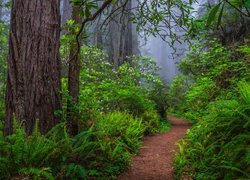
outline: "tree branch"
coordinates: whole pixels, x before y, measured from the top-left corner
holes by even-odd
[[[77,46],[77,51],[75,55],[76,57],[79,54],[81,45],[80,44],[79,38],[87,22],[89,22],[94,20],[109,6],[112,2],[112,0],[105,0],[100,8],[92,15],[83,20],[79,31],[78,32],[76,36]]]

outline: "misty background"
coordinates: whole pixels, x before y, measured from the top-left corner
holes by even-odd
[[[181,39],[181,30],[175,27],[170,30],[180,35],[179,43],[177,42],[171,47],[169,42],[171,41],[169,37],[167,37],[164,39],[161,37],[150,35],[145,38],[142,32],[137,32],[135,26],[132,22],[129,22],[129,15],[122,15],[117,14],[116,17],[110,20],[109,26],[102,30],[99,23],[105,18],[100,16],[92,26],[93,33],[90,35],[92,39],[92,45],[104,44],[103,50],[105,50],[115,64],[117,60],[117,66],[122,63],[121,60],[126,58],[126,56],[135,55],[140,55],[147,56],[151,57],[156,60],[157,64],[161,69],[159,72],[161,78],[168,83],[171,83],[174,77],[179,74],[177,64],[184,56],[186,52],[187,48],[187,43]],[[70,20],[72,11],[71,5],[68,0],[61,0],[61,23],[63,27],[69,18]],[[200,0],[195,4],[193,5],[194,9],[197,13],[193,14],[196,16],[200,16],[206,10],[204,4],[211,4],[215,3],[215,0]],[[0,0],[0,4],[3,4],[0,8],[0,20],[5,21],[8,26],[10,19],[10,10],[8,7],[4,7],[8,0]],[[130,4],[128,4],[128,9],[134,7],[136,2],[132,0]],[[117,52],[124,52],[121,54],[117,54]]]

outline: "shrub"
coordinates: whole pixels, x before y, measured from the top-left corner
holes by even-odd
[[[78,178],[101,177],[113,177],[118,174],[129,165],[131,158],[138,150],[141,144],[141,140],[146,132],[155,132],[159,123],[157,114],[153,113],[149,113],[145,119],[137,118],[128,113],[122,112],[112,112],[114,113],[99,114],[91,128],[86,131],[82,131],[74,137],[69,137],[64,123],[59,124],[55,127],[45,136],[38,132],[37,124],[32,135],[27,136],[23,128],[19,127],[15,127],[15,133],[5,138],[0,133],[0,179],[22,178],[53,179]]]
[[[250,123],[249,119],[250,115],[250,84],[242,81],[239,85],[239,92],[235,95],[234,99],[228,100],[220,100],[209,103],[208,115],[203,116],[202,121],[195,126],[192,130],[188,132],[187,139],[189,139],[180,146],[180,152],[177,156],[176,163],[176,170],[179,177],[184,174],[191,176],[196,179],[226,179],[249,178],[250,176],[249,146],[250,142],[249,140],[250,135],[248,130]]]
[[[158,132],[159,132],[160,126],[160,118],[159,114],[155,113],[157,112],[152,111],[148,111],[146,112],[142,115],[143,123],[145,126],[144,134],[145,133],[146,134],[152,134]]]
[[[182,114],[185,118],[195,122],[199,121],[204,114],[207,113],[208,105],[211,102],[219,98],[224,99],[230,99],[230,98],[234,92],[234,88],[238,82],[244,80],[248,81],[250,76],[249,71],[248,55],[249,49],[245,45],[230,49],[221,45],[217,40],[211,39],[213,40],[208,40],[197,42],[191,46],[190,51],[187,55],[178,65],[184,76],[180,76],[175,79],[169,90],[170,108],[173,113]]]
[[[185,105],[186,102],[185,95],[189,87],[188,77],[181,75],[179,75],[174,78],[172,83],[167,93],[167,96],[169,108],[169,112],[177,114],[182,114],[187,108]]]
[[[153,110],[156,108],[160,110],[158,112],[163,111],[159,108],[155,106],[160,106],[160,101],[156,102],[156,98],[152,98],[152,93],[154,91],[154,87],[160,86],[162,83],[159,79],[157,72],[159,68],[154,60],[146,57],[130,57],[131,61],[126,62],[117,69],[113,69],[112,65],[109,61],[107,55],[102,51],[95,47],[84,47],[82,54],[82,64],[81,79],[80,103],[79,108],[81,116],[81,121],[85,122],[88,121],[92,121],[98,114],[98,112],[125,111],[132,114],[136,117],[141,116],[144,112]],[[162,106],[164,110],[167,108]]]
[[[0,178],[23,177],[52,179],[57,176],[64,177],[74,174],[74,178],[82,169],[89,168],[88,161],[95,156],[94,152],[95,148],[95,143],[90,141],[90,139],[93,135],[92,131],[83,132],[72,138],[67,135],[66,130],[63,130],[64,125],[60,124],[49,132],[46,136],[40,134],[36,128],[31,136],[27,136],[22,128],[16,128],[15,133],[7,137],[7,141],[1,135],[0,142],[1,147],[0,152]],[[76,169],[70,169],[72,165],[71,162],[78,166]],[[78,172],[73,172],[74,170]]]
[[[111,113],[107,114],[100,119],[96,122],[96,130],[102,133],[102,137],[109,139],[114,139],[120,141],[124,146],[127,151],[132,152],[136,152],[140,146],[140,141],[143,136],[143,131],[144,133],[145,126],[142,121],[142,119],[135,118],[131,115],[126,113],[116,112]]]

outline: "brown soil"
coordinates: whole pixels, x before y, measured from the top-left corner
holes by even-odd
[[[170,132],[157,134],[153,136],[149,136],[144,139],[141,149],[138,154],[132,160],[132,164],[130,168],[117,179],[121,180],[170,180],[174,179],[173,163],[173,159],[178,148],[176,142],[184,136],[187,130],[191,125],[191,124],[187,122],[172,116],[167,116],[172,125]]]

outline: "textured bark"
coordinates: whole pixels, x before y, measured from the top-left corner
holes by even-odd
[[[61,86],[60,79],[59,41],[60,31],[60,5],[59,0],[12,0],[11,24],[9,45],[8,68],[6,99],[5,135],[11,134],[13,131],[12,122],[14,117],[23,124],[27,133],[30,134],[32,131],[36,120],[39,120],[39,128],[41,133],[45,134],[58,122],[60,117],[55,115],[55,111],[61,109],[61,97],[60,90]]]
[[[77,42],[72,42],[70,50],[70,55],[69,59],[70,59],[69,63],[68,82],[68,90],[70,98],[68,101],[67,106],[68,107],[67,111],[68,133],[72,135],[76,135],[78,132],[78,114],[77,109],[73,107],[78,104],[79,88],[80,69],[80,65],[79,52],[77,51],[78,47]],[[72,19],[74,20],[76,24],[81,24],[81,18],[79,14],[79,10],[81,10],[77,7],[73,7],[72,15]]]

